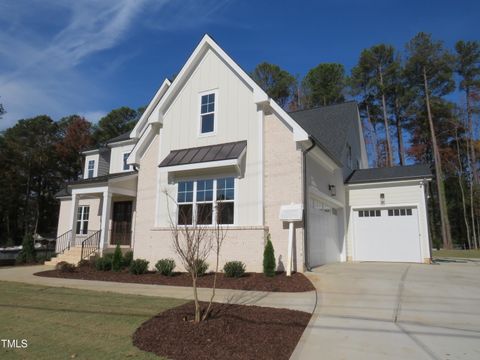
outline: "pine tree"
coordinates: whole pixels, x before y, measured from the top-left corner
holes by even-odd
[[[275,275],[275,271],[276,265],[273,245],[270,238],[270,234],[268,234],[267,241],[264,251],[263,258],[263,271],[265,275],[269,277],[273,277]]]

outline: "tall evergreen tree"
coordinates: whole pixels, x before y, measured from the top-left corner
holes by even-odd
[[[304,95],[304,103],[305,107],[325,106],[328,105],[342,102],[345,100],[344,93],[346,82],[344,68],[342,64],[332,63],[322,63],[309,71],[302,82],[302,87]]]
[[[286,106],[288,102],[292,97],[295,90],[296,79],[289,73],[276,65],[265,62],[257,65],[251,74],[252,77],[263,90],[282,107]]]
[[[445,50],[442,42],[432,40],[431,35],[424,33],[418,33],[407,45],[407,52],[408,56],[405,68],[405,73],[409,81],[409,85],[416,90],[422,100],[426,110],[429,128],[435,168],[437,189],[440,213],[441,233],[443,245],[447,249],[452,247],[451,231],[445,194],[444,181],[444,176],[442,168],[442,164],[435,126],[435,124],[432,113],[432,101],[437,102],[445,95],[451,92],[454,88],[454,83],[452,73],[452,56]]]

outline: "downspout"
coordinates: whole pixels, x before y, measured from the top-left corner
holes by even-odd
[[[426,219],[427,227],[427,234],[429,238],[430,262],[432,265],[433,261],[433,240],[430,226],[429,215],[429,182],[427,179],[423,179],[424,188],[425,204]]]
[[[309,139],[312,144],[306,149],[302,151],[303,171],[303,193],[304,197],[303,201],[304,217],[303,215],[304,231],[303,237],[304,239],[304,267],[309,271],[311,271],[311,267],[309,266],[308,257],[308,216],[307,218],[308,210],[307,212],[308,205],[307,182],[307,161],[306,157],[309,152],[315,147],[315,142],[310,136]]]

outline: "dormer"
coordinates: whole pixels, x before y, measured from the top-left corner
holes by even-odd
[[[92,178],[109,174],[110,158],[110,149],[103,147],[95,149],[87,150],[82,153],[85,157],[83,176],[84,179]]]
[[[133,170],[133,166],[128,164],[127,161],[128,157],[133,149],[136,141],[135,139],[130,138],[130,133],[126,133],[114,138],[109,140],[106,145],[110,151],[110,160],[109,173],[111,174],[115,173],[128,172]]]

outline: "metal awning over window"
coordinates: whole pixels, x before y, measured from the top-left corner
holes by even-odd
[[[170,172],[189,171],[199,169],[226,167],[234,167],[239,168],[241,160],[246,151],[247,141],[238,141],[240,142],[235,142],[198,147],[171,151],[168,155],[159,165],[160,168],[167,168]]]

